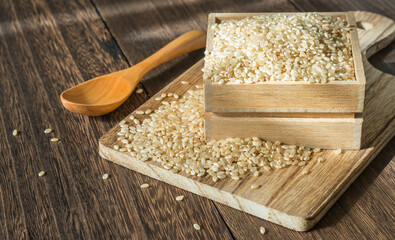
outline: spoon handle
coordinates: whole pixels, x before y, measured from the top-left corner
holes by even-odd
[[[137,64],[136,67],[141,67],[141,77],[154,68],[172,59],[189,52],[205,47],[206,43],[206,32],[199,30],[194,30],[186,33],[180,36],[159,50],[149,57]]]

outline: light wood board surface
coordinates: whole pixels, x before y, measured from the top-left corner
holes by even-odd
[[[361,20],[365,29],[359,29],[360,43],[366,75],[366,90],[364,118],[362,135],[366,146],[360,151],[348,151],[336,156],[333,151],[324,151],[315,155],[306,167],[292,167],[263,173],[260,177],[256,178],[251,175],[246,175],[239,181],[227,179],[213,183],[210,177],[199,178],[194,176],[188,176],[184,173],[174,174],[161,167],[158,163],[135,161],[126,153],[116,151],[111,147],[116,143],[117,133],[120,129],[118,125],[113,128],[99,140],[100,155],[111,161],[154,178],[197,194],[203,196],[256,216],[298,231],[306,231],[316,224],[340,196],[373,159],[394,135],[395,84],[395,77],[381,72],[374,68],[367,60],[370,55],[389,44],[395,38],[395,24],[389,19],[376,14],[365,12],[356,12],[357,25]],[[181,95],[202,81],[200,68],[204,62],[200,61],[144,104],[137,110],[154,109],[161,103],[153,99],[164,92],[173,92]],[[317,163],[317,157],[323,157],[327,160],[323,163]],[[305,168],[309,169],[311,174],[305,175],[300,173]],[[253,183],[261,186],[256,190],[251,190],[250,187]],[[180,81],[189,81],[191,85],[182,85]]]

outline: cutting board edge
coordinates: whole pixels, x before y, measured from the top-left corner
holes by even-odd
[[[99,152],[100,156],[109,161],[163,182],[217,202],[263,219],[297,231],[307,231],[313,227],[322,217],[317,218],[317,216],[294,216],[278,210],[270,208],[266,206],[236,195],[233,193],[222,190],[179,174],[173,174],[171,179],[164,177],[169,174],[169,171],[154,164],[148,164],[139,160],[131,160],[127,153],[118,151],[106,146],[99,141]],[[211,195],[209,194],[215,191],[215,195]],[[228,197],[218,197],[218,195],[226,196]],[[202,189],[206,189],[203,192]]]
[[[371,145],[375,145],[374,146],[370,152],[366,152],[370,149],[365,149],[364,155],[368,155],[363,158],[363,162],[357,166],[357,167],[349,176],[344,178],[346,180],[339,183],[336,187],[336,190],[332,194],[328,195],[327,199],[322,201],[322,204],[317,206],[313,212],[306,217],[308,219],[318,219],[318,222],[322,218],[351,185],[362,173],[367,167],[381,151],[391,140],[391,139],[395,137],[395,120],[392,120],[388,127],[382,132],[384,136],[378,136],[382,140]]]

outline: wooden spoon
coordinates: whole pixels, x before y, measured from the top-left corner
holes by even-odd
[[[72,112],[90,116],[97,116],[106,114],[114,110],[122,104],[131,94],[141,79],[146,73],[159,65],[179,56],[186,53],[205,47],[206,41],[206,33],[199,30],[193,30],[182,35],[174,40],[152,55],[141,62],[129,68],[116,72],[95,78],[68,89],[61,94],[60,98],[65,108]]]

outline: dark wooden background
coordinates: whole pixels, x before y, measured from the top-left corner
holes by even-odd
[[[203,49],[181,57],[154,70],[144,78],[140,87],[144,88],[144,94],[134,94],[117,110],[103,117],[87,117],[72,114],[61,107],[59,95],[62,91],[85,80],[128,67],[142,60],[179,35],[191,29],[206,29],[207,13],[215,12],[336,11],[367,10],[395,19],[394,0],[317,0],[267,0],[263,1],[221,0],[147,0],[141,1],[117,0],[0,0],[0,216],[0,239],[233,239],[342,239],[394,239],[395,185],[395,139],[391,141],[315,227],[311,231],[304,233],[295,232],[149,178],[101,159],[98,153],[98,139],[115,124],[202,57]],[[395,74],[395,43],[371,58],[373,64],[384,71]],[[183,202],[175,203],[174,197],[182,194],[186,196]],[[139,186],[145,181],[152,186],[142,192]],[[50,126],[55,132],[47,136],[42,131]],[[192,226],[193,221],[202,225],[202,230],[196,231]],[[267,228],[267,234],[263,236],[258,232],[261,225]],[[53,136],[61,138],[60,143],[52,143],[48,140]],[[18,129],[22,132],[16,138],[11,134],[13,129]],[[105,182],[100,177],[106,172],[112,177]],[[48,174],[40,179],[38,174],[42,169]]]

